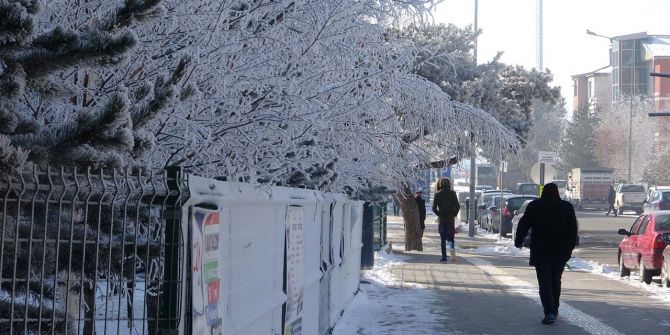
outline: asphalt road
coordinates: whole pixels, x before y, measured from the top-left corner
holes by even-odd
[[[608,265],[613,268],[617,268],[617,252],[619,243],[623,237],[617,234],[617,230],[621,228],[629,229],[638,216],[633,212],[627,212],[617,217],[612,215],[606,216],[604,212],[596,211],[578,211],[577,214],[580,226],[580,246],[575,250],[574,255],[586,260]]]

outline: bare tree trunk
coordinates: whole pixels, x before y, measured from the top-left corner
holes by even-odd
[[[419,214],[416,202],[410,191],[409,187],[405,184],[402,190],[397,191],[394,196],[398,201],[401,208],[405,231],[405,251],[410,251],[414,250],[419,251],[423,251],[422,242],[422,234],[419,219]]]

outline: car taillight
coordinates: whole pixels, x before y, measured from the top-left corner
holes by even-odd
[[[502,215],[506,217],[510,217],[512,216],[507,207],[504,207],[502,211]]]
[[[662,234],[656,234],[653,240],[652,245],[652,249],[654,249],[654,253],[657,254],[661,254],[666,246],[667,244],[662,238]]]

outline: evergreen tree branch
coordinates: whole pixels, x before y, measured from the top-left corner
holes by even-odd
[[[103,66],[120,62],[125,54],[135,46],[137,42],[136,36],[130,32],[124,32],[116,35],[106,32],[93,30],[83,33],[63,30],[65,29],[58,27],[52,31],[36,37],[30,48],[20,55],[17,61],[21,63],[26,71],[27,77],[34,81],[57,71],[66,69],[76,65]]]
[[[125,0],[124,5],[118,8],[105,19],[99,26],[101,30],[110,32],[130,26],[133,22],[146,20],[161,16],[165,13],[164,7],[160,4],[162,0]]]
[[[34,22],[31,14],[37,11],[37,1],[24,1],[0,0],[0,28],[0,46],[20,45],[26,42],[32,34],[34,27]],[[3,52],[0,51],[0,58]]]

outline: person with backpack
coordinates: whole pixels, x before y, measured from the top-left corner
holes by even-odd
[[[454,239],[456,231],[455,228],[455,217],[457,216],[460,209],[460,205],[456,194],[451,188],[451,181],[447,178],[442,178],[439,182],[439,190],[435,193],[432,206],[432,210],[438,217],[438,229],[440,236],[442,259],[439,261],[444,262],[448,261],[446,250],[446,245],[449,241],[450,251],[450,255],[452,258],[452,262],[455,261],[455,250]]]
[[[575,211],[571,203],[561,200],[557,185],[552,182],[544,186],[541,197],[529,203],[518,225],[514,243],[517,248],[522,248],[524,240],[529,230],[531,230],[530,265],[535,267],[539,288],[539,293],[544,311],[543,324],[551,324],[555,322],[558,315],[562,273],[566,264],[570,259],[577,242],[578,233],[577,222]]]

